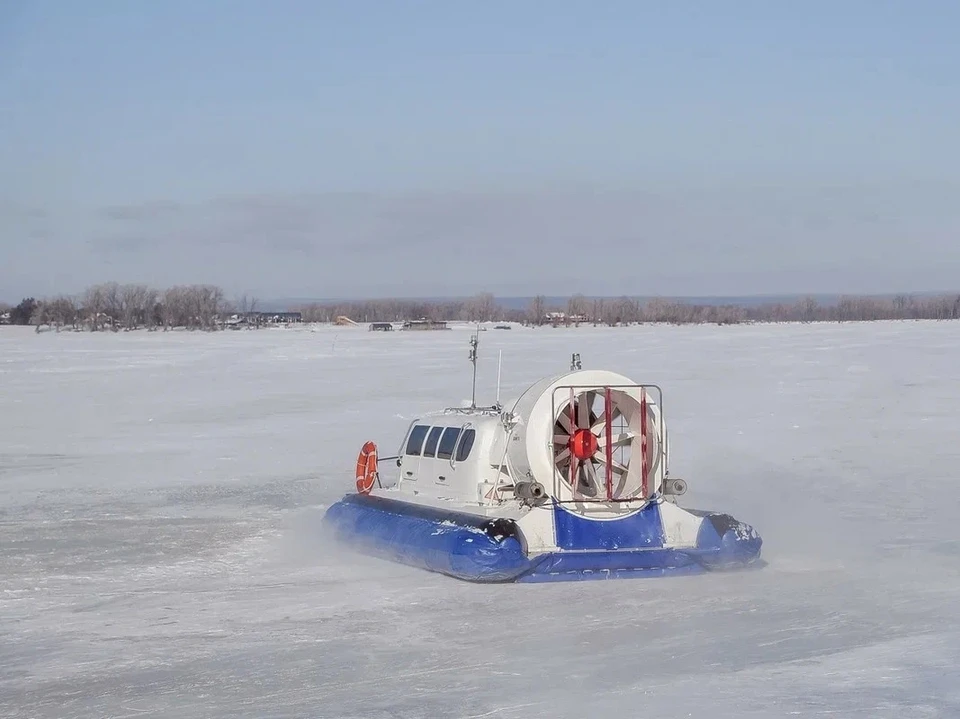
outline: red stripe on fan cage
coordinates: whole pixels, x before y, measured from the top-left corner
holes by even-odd
[[[576,499],[577,495],[577,475],[579,468],[579,462],[576,461],[573,444],[577,429],[575,409],[575,392],[572,386],[570,389],[570,399],[569,410],[570,420],[569,443],[568,447],[570,456],[569,475],[570,484],[573,498]]]
[[[646,499],[648,495],[648,468],[647,435],[647,401],[645,388],[641,388],[641,454],[642,458],[641,465],[642,478],[641,489],[642,498]]]
[[[606,491],[608,500],[613,500],[612,454],[613,456],[612,437],[612,396],[610,387],[605,387],[605,437],[606,443],[605,447],[606,463]]]

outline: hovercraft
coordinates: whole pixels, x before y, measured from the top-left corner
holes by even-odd
[[[376,443],[365,442],[357,461],[356,489],[326,509],[322,524],[336,539],[362,553],[475,582],[539,582],[671,575],[746,568],[759,560],[762,540],[752,527],[725,513],[681,508],[676,498],[686,492],[686,481],[669,476],[667,431],[662,411],[662,391],[655,385],[639,384],[613,371],[581,369],[577,354],[569,372],[537,381],[508,405],[452,407],[411,421],[396,456],[379,458]],[[386,482],[377,469],[380,462],[394,460],[398,471]],[[470,338],[475,381],[477,336]]]

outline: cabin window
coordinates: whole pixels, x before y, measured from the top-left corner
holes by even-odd
[[[453,455],[456,444],[461,431],[461,427],[447,427],[444,432],[440,440],[437,451],[437,458],[442,459],[450,459]]]
[[[469,455],[474,443],[476,433],[474,429],[468,429],[463,432],[459,443],[456,449],[456,461],[459,462],[466,460]]]
[[[408,455],[419,456],[425,438],[430,426],[422,425],[415,425],[410,433],[405,453]]]
[[[423,452],[423,457],[434,457],[435,455],[440,436],[444,429],[444,427],[433,427],[430,431]]]

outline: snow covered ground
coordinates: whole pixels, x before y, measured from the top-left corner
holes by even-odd
[[[319,540],[317,526],[324,507],[352,488],[354,460],[362,442],[372,438],[389,454],[414,414],[470,398],[468,331],[387,334],[332,327],[221,333],[38,334],[19,328],[0,328],[0,717],[596,717],[956,717],[960,710],[960,323],[872,323],[726,327],[665,327],[492,330],[481,335],[480,400],[493,401],[497,350],[504,351],[504,397],[518,392],[541,376],[568,369],[571,352],[581,352],[584,367],[605,367],[664,387],[674,473],[691,484],[682,505],[730,511],[762,532],[767,568],[742,574],[562,584],[479,586],[346,553]]]

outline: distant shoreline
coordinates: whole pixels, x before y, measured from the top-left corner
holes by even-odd
[[[210,284],[183,285],[159,289],[141,284],[109,282],[88,287],[81,295],[23,299],[16,307],[0,307],[0,324],[67,327],[100,330],[152,328],[224,329],[244,325],[335,322],[354,325],[374,323],[431,321],[512,322],[534,325],[550,325],[715,324],[723,325],[762,322],[825,322],[926,319],[960,320],[960,293],[909,293],[874,295],[798,294],[737,296],[601,297],[576,294],[565,296],[497,297],[487,291],[470,297],[422,299],[398,298],[360,300],[322,301],[294,298],[266,301],[253,297],[228,298],[222,288]]]

